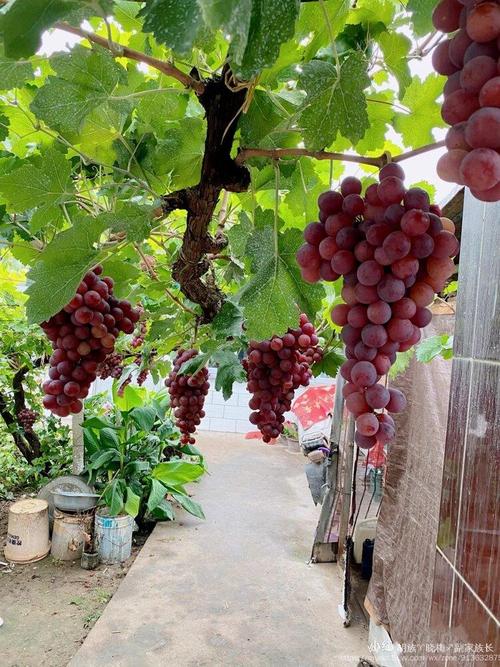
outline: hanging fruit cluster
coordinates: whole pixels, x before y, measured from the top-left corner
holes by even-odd
[[[198,355],[198,351],[194,349],[179,350],[174,361],[173,368],[164,384],[168,389],[177,425],[181,432],[181,444],[195,444],[194,432],[205,415],[203,408],[206,396],[209,391],[208,370],[205,366],[193,374],[179,374],[179,370],[183,364]]]
[[[379,382],[396,360],[396,353],[408,350],[421,339],[420,329],[428,324],[433,316],[428,307],[456,269],[451,258],[458,253],[459,245],[452,221],[440,217],[440,208],[430,204],[428,193],[419,188],[405,189],[403,169],[391,162],[380,171],[378,184],[371,184],[362,197],[362,183],[352,176],[344,179],[338,192],[325,192],[319,198],[319,221],[307,225],[304,234],[306,242],[298,251],[297,258],[303,278],[308,281],[343,279],[342,298],[345,303],[335,306],[331,314],[333,322],[341,327],[347,360],[341,368],[341,374],[348,381],[343,390],[347,408],[356,418],[356,442],[360,447],[369,448],[378,442],[387,443],[395,436],[394,423],[388,412],[400,412],[405,408],[406,399],[400,391],[386,388]]]
[[[438,175],[444,180],[468,186],[475,197],[483,201],[491,202],[500,200],[500,7],[498,0],[442,0],[435,9],[432,17],[435,28],[445,33],[453,33],[452,37],[439,43],[433,52],[432,60],[435,71],[448,77],[444,90],[444,102],[442,108],[442,119],[451,126],[445,139],[448,150],[440,159],[437,166]]]
[[[252,395],[248,405],[253,411],[250,416],[250,422],[258,427],[262,434],[265,443],[283,433],[284,413],[290,410],[295,390],[300,386],[308,386],[312,373],[309,367],[315,362],[321,361],[322,353],[314,327],[305,314],[301,314],[298,329],[290,329],[282,336],[273,336],[270,340],[258,341],[250,341],[247,356],[242,362],[247,374],[247,389]]]
[[[80,412],[82,405],[81,400],[88,395],[90,384],[95,380],[98,365],[113,355],[115,343],[120,332],[131,334],[140,316],[140,310],[133,307],[128,300],[117,300],[113,295],[113,281],[109,276],[101,277],[103,267],[99,265],[86,274],[79,286],[75,295],[63,309],[40,326],[52,343],[54,351],[50,358],[49,379],[42,384],[45,395],[43,401],[44,407],[61,417]]]

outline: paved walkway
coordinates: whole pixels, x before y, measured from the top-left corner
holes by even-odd
[[[357,664],[359,656],[368,656],[366,631],[361,626],[344,629],[336,608],[342,596],[337,566],[331,564],[307,565],[319,510],[312,503],[303,469],[304,458],[279,446],[266,446],[236,434],[203,434],[199,440],[211,474],[192,487],[208,518],[203,522],[184,514],[178,523],[158,524],[116,594],[72,661],[70,667],[228,666],[233,667],[338,667]]]

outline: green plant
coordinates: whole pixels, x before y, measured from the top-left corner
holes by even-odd
[[[101,496],[101,503],[107,506],[111,515],[117,515],[125,512],[141,521],[148,517],[159,520],[173,520],[175,516],[172,501],[176,502],[193,515],[204,518],[200,505],[190,498],[184,485],[201,477],[205,471],[202,454],[194,446],[180,446],[178,432],[169,416],[168,399],[165,391],[149,396],[145,390],[128,385],[120,397],[114,387],[114,407],[108,414],[89,416],[83,424],[87,465],[85,470],[90,482],[96,486]]]
[[[287,421],[284,424],[283,435],[288,438],[295,440],[298,440],[298,431],[297,426],[293,422]]]

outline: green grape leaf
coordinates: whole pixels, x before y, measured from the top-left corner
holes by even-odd
[[[330,28],[334,38],[343,30],[350,8],[351,0],[324,0],[322,4],[315,2],[302,3],[301,6],[299,19],[297,23],[297,32],[300,37],[308,38],[313,35],[303,52],[304,61],[308,61],[315,57],[320,49],[328,45],[331,41]],[[324,9],[326,11],[329,23],[325,20]]]
[[[212,359],[217,366],[217,371],[215,383],[215,387],[217,391],[222,391],[224,400],[228,400],[231,396],[234,382],[240,383],[246,381],[246,373],[240,361],[234,352],[225,350],[214,354]]]
[[[418,361],[425,363],[432,361],[435,357],[440,355],[447,360],[452,358],[453,354],[453,336],[446,334],[432,336],[421,341],[416,348],[416,357]]]
[[[30,107],[37,117],[53,127],[63,132],[78,132],[86,116],[102,104],[110,100],[112,92],[118,83],[127,81],[125,71],[114,59],[110,53],[99,47],[90,49],[77,45],[69,53],[57,54],[51,58],[51,65],[58,76],[49,76],[46,83],[38,91]]]
[[[158,146],[153,159],[153,163],[156,173],[163,174],[170,174],[172,187],[178,189],[194,185],[199,182],[204,146],[204,133],[205,123],[202,119],[186,117],[182,122],[169,124],[165,130],[166,138],[158,142]]]
[[[137,16],[140,10],[140,5],[136,2],[128,0],[115,0],[113,14],[115,19],[119,22],[123,29],[130,32],[135,31],[142,31],[142,21]]]
[[[10,2],[4,13],[0,15],[0,34],[3,34],[5,53],[7,57],[16,59],[28,57],[35,53],[40,46],[42,33],[57,21],[79,8],[80,3],[75,0],[17,0],[14,2]]]
[[[300,119],[306,146],[311,149],[322,149],[333,142],[338,132],[344,137],[355,143],[361,139],[368,126],[367,105],[363,91],[370,83],[367,73],[367,64],[361,52],[352,52],[341,62],[340,77],[334,64],[317,60],[305,64],[298,82],[308,95]]]
[[[1,53],[1,45],[0,47],[0,90],[6,90],[24,86],[25,82],[31,80],[34,75],[33,68],[30,62],[26,61],[18,61],[7,58]]]
[[[324,355],[322,360],[313,364],[312,369],[313,375],[316,377],[321,374],[325,374],[331,377],[336,377],[339,368],[345,360],[344,356],[335,350],[331,350]]]
[[[293,37],[296,20],[299,14],[300,0],[252,0],[252,8],[246,44],[243,50],[242,45],[245,40],[240,37],[236,39],[235,45],[230,46],[228,54],[234,72],[240,79],[250,79],[263,69],[272,65],[278,57],[281,44]]]
[[[369,126],[364,134],[363,138],[356,144],[356,152],[361,155],[368,155],[372,153],[378,154],[383,150],[385,146],[387,130],[392,125],[394,117],[394,109],[392,105],[394,98],[392,91],[383,91],[379,92],[370,92],[367,108],[369,122]]]
[[[243,315],[238,305],[230,301],[225,301],[221,309],[217,314],[211,323],[212,327],[212,331],[215,337],[221,337],[225,338],[232,337],[237,337],[242,335]]]
[[[447,126],[441,118],[441,104],[436,100],[442,93],[444,78],[436,74],[431,74],[422,81],[416,75],[407,88],[401,103],[410,110],[408,114],[398,112],[395,114],[394,127],[402,135],[405,146],[410,147],[418,147],[434,141],[432,132],[434,128]]]
[[[233,225],[226,233],[227,238],[228,238],[231,255],[237,258],[242,258],[244,255],[247,241],[252,232],[253,228],[251,221],[248,215],[245,211],[241,211],[239,215],[239,219],[238,223]]]
[[[205,0],[200,3],[202,13],[206,24],[214,31],[221,29],[227,34],[231,34],[231,42],[232,56],[235,62],[241,62],[244,55],[248,40],[252,10],[253,0]]]
[[[397,354],[395,363],[391,367],[388,374],[391,379],[394,379],[405,372],[408,368],[411,361],[415,353],[414,347],[404,352],[398,352]]]
[[[0,112],[0,141],[3,141],[8,136],[9,132],[9,118],[2,113]]]
[[[150,232],[153,219],[151,206],[141,206],[137,204],[128,203],[124,205],[116,211],[108,213],[104,213],[99,216],[105,227],[114,232],[126,232],[127,237],[130,241],[139,242],[147,238]]]
[[[51,220],[54,216],[53,206],[63,202],[73,197],[74,188],[71,178],[71,165],[64,155],[54,149],[47,149],[39,156],[34,158],[20,167],[0,177],[0,198],[6,202],[10,211],[15,212],[22,212],[43,204],[50,207],[47,218]],[[45,219],[43,215],[36,226],[40,229]]]
[[[141,99],[137,107],[138,120],[141,126],[147,131],[153,131],[159,135],[164,135],[167,127],[165,120],[172,121],[179,120],[185,117],[189,96],[187,93],[183,93],[180,88],[178,92],[159,89],[155,92],[147,91]]]
[[[363,24],[365,25],[381,23],[387,26],[392,22],[395,13],[396,3],[392,0],[358,0],[350,12],[347,19],[347,24]]]
[[[298,270],[295,258],[296,251],[302,242],[302,233],[297,229],[290,229],[281,234],[270,225],[255,231],[249,239],[246,251],[252,262],[253,275],[240,292],[240,303],[243,307],[246,320],[246,333],[250,338],[265,339],[275,334],[283,334],[288,328],[297,326],[299,311],[311,316],[319,310],[324,291],[320,284],[312,285],[303,281]]]
[[[395,32],[383,31],[376,38],[379,44],[383,54],[386,67],[394,76],[397,80],[399,85],[399,98],[402,99],[408,86],[410,85],[412,78],[408,63],[408,57],[412,44],[409,38],[399,33]]]
[[[29,286],[26,291],[29,296],[26,306],[28,321],[32,324],[41,322],[49,318],[65,306],[74,295],[83,275],[95,264],[98,252],[96,246],[105,227],[102,221],[97,218],[92,218],[81,216],[75,220],[72,227],[58,234],[55,238],[40,254],[38,260],[30,270],[28,274]]]
[[[432,23],[432,14],[436,4],[436,0],[408,0],[407,9],[411,14],[413,23],[414,31],[417,36],[422,36],[428,34],[434,30]]]
[[[270,93],[260,90],[256,90],[253,97],[252,102],[247,113],[243,115],[239,124],[243,145],[252,146],[258,146],[262,140],[266,138],[280,123],[284,122],[286,117],[283,111],[280,110],[274,101]]]
[[[141,11],[140,15],[144,18],[144,31],[153,33],[158,42],[165,44],[175,52],[181,55],[187,55],[190,51],[197,34],[202,19],[198,2],[197,0],[184,0],[180,2],[176,0],[150,0]]]

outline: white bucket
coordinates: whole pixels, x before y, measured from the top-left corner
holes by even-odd
[[[134,526],[134,519],[129,515],[123,515],[111,517],[103,511],[96,513],[95,522],[95,538],[100,559],[102,563],[111,564],[119,563],[128,559],[131,555],[132,539],[132,534]]]
[[[90,538],[93,517],[92,513],[71,515],[55,510],[52,538],[51,554],[55,559],[63,561],[70,561],[80,559],[82,554],[85,540]]]
[[[17,563],[30,563],[43,559],[48,553],[50,548],[49,531],[48,502],[34,497],[16,502],[9,508],[7,543],[4,550],[4,555],[6,560]]]
[[[356,563],[360,564],[362,560],[362,554],[363,544],[365,539],[374,539],[376,534],[377,522],[377,517],[370,517],[359,521],[358,521],[355,527],[353,535],[354,547],[353,555]]]

